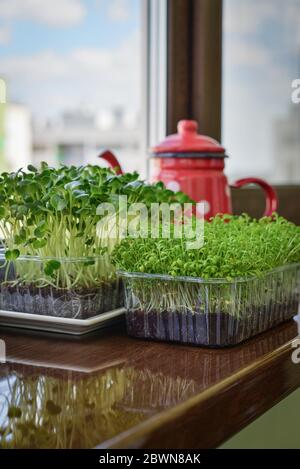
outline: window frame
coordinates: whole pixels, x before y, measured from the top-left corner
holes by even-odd
[[[144,28],[144,35],[146,42],[144,46],[147,58],[147,71],[143,86],[148,88],[148,102],[143,103],[148,116],[145,131],[145,156],[150,146],[158,142],[166,135],[176,132],[178,120],[185,118],[198,120],[200,132],[221,141],[222,133],[222,84],[223,0],[143,0],[147,7],[143,22],[144,26],[158,21],[158,15],[165,15],[164,19],[160,18],[159,25],[164,28],[159,37],[160,42]],[[280,204],[280,213],[296,223],[300,223],[295,194],[299,194],[300,185],[292,185],[284,184],[275,186],[278,193]],[[259,189],[253,188],[244,190],[233,192],[234,206],[237,212],[244,206],[245,195],[251,198],[251,208],[256,216],[260,216],[261,210],[259,199],[261,195]],[[161,67],[165,64],[167,72],[159,78],[159,74],[153,73],[155,54],[149,59],[149,51],[151,47],[159,51],[159,61]],[[153,14],[153,4],[159,2],[164,5],[163,9]],[[150,105],[151,100],[156,103],[155,107]],[[156,65],[156,72],[160,68]]]
[[[167,133],[175,132],[177,123],[182,118],[194,119],[198,121],[201,133],[209,135],[221,141],[222,76],[222,10],[223,4],[222,0],[167,0],[168,4],[168,63],[167,86],[168,90],[167,107]]]
[[[221,140],[222,34],[222,0],[143,0],[142,9],[142,48],[143,52],[142,69],[142,109],[144,109],[142,126],[143,134],[142,152],[146,156],[150,147],[156,144],[168,134],[176,132],[177,124],[180,119],[194,119],[199,122],[200,132]],[[149,166],[146,173],[149,177]]]
[[[167,0],[142,0],[142,96],[143,122],[143,146],[146,154],[149,147],[155,144],[160,140],[165,137],[167,130],[166,126],[167,104]]]

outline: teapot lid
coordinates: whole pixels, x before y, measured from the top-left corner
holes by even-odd
[[[165,153],[171,154],[176,153],[209,153],[220,154],[220,158],[225,152],[225,149],[214,139],[210,137],[198,134],[198,123],[193,120],[181,120],[178,124],[178,133],[167,136],[165,140],[164,140],[156,146],[152,147],[150,151],[154,154]]]

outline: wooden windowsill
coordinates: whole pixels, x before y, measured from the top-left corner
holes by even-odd
[[[43,382],[55,382],[57,388],[63,390],[68,385],[86,384],[92,400],[96,395],[96,408],[100,407],[102,411],[93,413],[93,435],[89,442],[89,446],[105,448],[215,448],[300,386],[300,365],[294,365],[291,359],[293,341],[297,335],[296,325],[293,320],[236,347],[216,350],[164,343],[149,342],[126,337],[123,324],[79,339],[56,335],[49,335],[2,328],[0,332],[0,338],[5,340],[7,349],[7,363],[0,366],[0,384],[5,387],[5,380],[18,375],[18,383],[23,386],[33,379],[43,378]],[[66,396],[58,392],[55,404],[62,406],[66,419],[85,425],[86,414],[77,407],[69,415],[64,406]],[[85,436],[79,433],[74,440],[79,447],[87,447]],[[102,395],[98,390],[100,379],[107,384],[107,390]]]

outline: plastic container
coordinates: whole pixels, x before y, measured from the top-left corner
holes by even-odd
[[[122,283],[112,271],[109,275],[103,273],[108,271],[103,256],[84,258],[65,258],[59,259],[25,256],[9,262],[5,260],[4,251],[0,255],[0,306],[1,310],[77,319],[86,319],[105,312],[119,308],[124,305]]]
[[[175,277],[159,275],[136,273],[118,272],[125,285],[125,299],[127,330],[129,335],[141,338],[177,342],[202,346],[221,347],[234,345],[292,318],[298,312],[300,277],[300,263],[273,270],[259,278],[237,279],[233,282],[220,279],[207,280],[189,277]]]

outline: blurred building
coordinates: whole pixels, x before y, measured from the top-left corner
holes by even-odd
[[[17,104],[7,104],[5,114],[6,115],[5,122],[5,152],[9,167],[15,169],[21,167],[26,167],[32,161],[32,140],[31,117],[29,110],[25,106]]]
[[[5,154],[4,150],[5,134],[4,136],[5,123],[4,118],[5,120],[5,105],[4,103],[0,103],[0,171],[3,171],[5,162]]]
[[[32,156],[32,135],[31,116],[27,107],[20,104],[7,103],[6,86],[4,79],[0,78],[0,171],[12,170],[26,166],[31,162]]]
[[[17,104],[13,104],[0,104],[0,171],[10,170],[12,171],[18,168],[27,166],[32,161],[32,139],[31,118],[29,110],[25,106]]]
[[[114,111],[107,111],[96,114],[85,111],[70,111],[66,112],[58,119],[43,126],[34,126],[33,131],[33,163],[38,164],[42,161],[46,161],[52,165],[56,165],[60,163],[78,165],[90,163],[95,164],[101,163],[96,158],[98,154],[104,150],[109,149],[115,153],[124,169],[127,171],[137,170],[142,173],[144,172],[144,161],[140,154],[140,134],[137,122],[137,117],[135,122],[126,118],[125,114],[122,110],[118,109]]]
[[[42,161],[46,161],[49,165],[56,166],[61,163],[68,165],[96,164],[107,165],[96,158],[102,151],[109,149],[115,153],[125,171],[139,171],[143,176],[145,173],[145,159],[140,156],[140,133],[138,123],[138,115],[127,113],[121,108],[106,110],[96,113],[80,110],[63,112],[61,116],[44,124],[39,123],[33,125],[29,109],[23,105],[11,103],[0,103],[0,171],[13,171],[21,167],[25,167],[31,163],[37,165]]]

